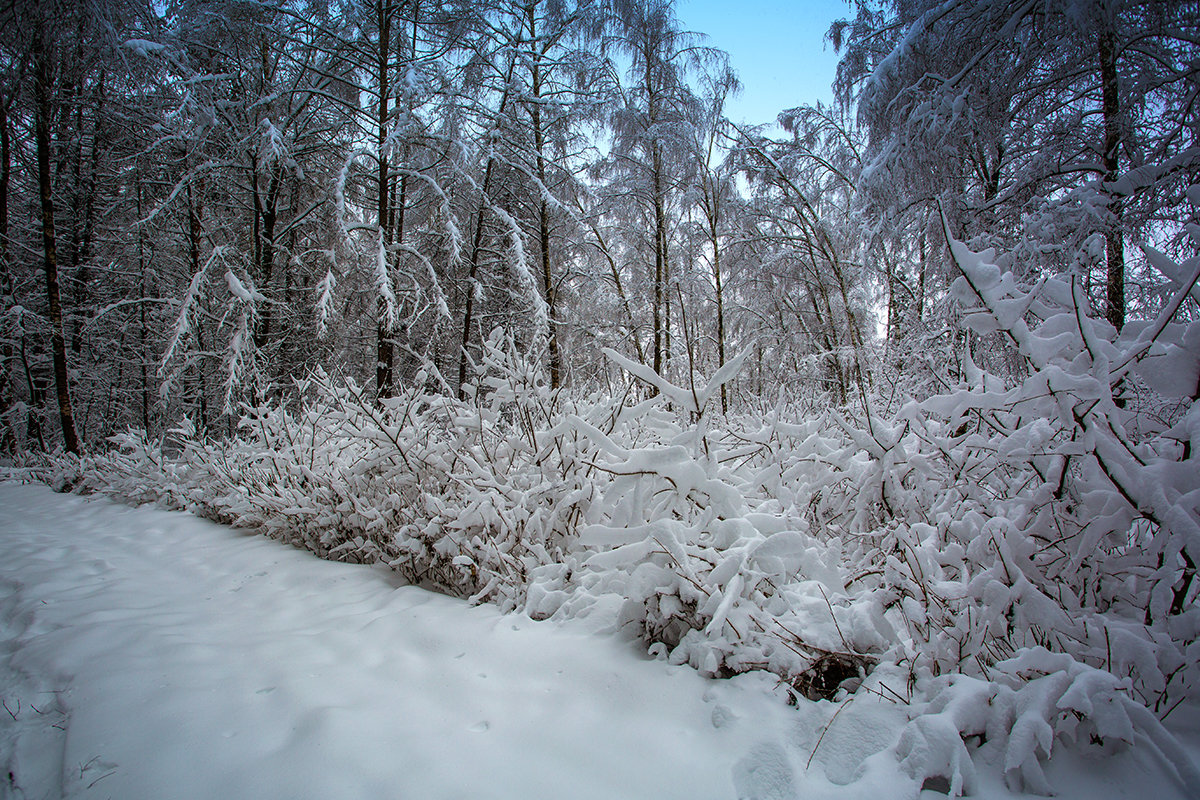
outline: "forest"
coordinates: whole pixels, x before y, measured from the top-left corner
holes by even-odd
[[[542,619],[610,614],[653,654],[717,677],[767,669],[801,699],[869,692],[921,707],[895,749],[908,774],[969,793],[977,746],[1004,747],[1004,777],[1015,791],[1052,792],[1041,765],[1055,746],[1117,748],[1147,737],[1193,789],[1200,774],[1162,726],[1178,707],[1200,701],[1200,284],[1200,9],[1184,0],[854,0],[825,36],[839,56],[833,103],[789,108],[755,126],[728,120],[725,105],[741,88],[728,56],[680,23],[671,0],[43,0],[0,8],[0,458],[67,490],[183,509],[271,535],[332,559],[386,564],[412,582]]]

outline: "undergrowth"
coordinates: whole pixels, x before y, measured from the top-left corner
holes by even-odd
[[[962,378],[923,398],[815,411],[780,402],[764,414],[721,416],[712,398],[738,373],[738,358],[697,388],[676,386],[614,352],[608,356],[632,376],[624,395],[551,393],[539,368],[500,331],[491,336],[465,401],[424,389],[439,377],[425,374],[394,398],[378,402],[361,387],[316,372],[298,383],[287,401],[245,409],[235,436],[217,439],[198,434],[186,420],[158,442],[135,430],[114,439],[108,452],[52,460],[40,472],[55,487],[180,509],[279,538],[330,559],[387,564],[411,582],[541,619],[603,614],[644,641],[651,652],[716,677],[768,669],[798,696],[816,699],[866,691],[912,706],[914,718],[892,750],[914,779],[944,781],[953,795],[970,791],[975,779],[970,743],[986,740],[1003,749],[1005,776],[1014,789],[1050,793],[1041,765],[1057,742],[1108,749],[1130,745],[1136,729],[1163,752],[1185,784],[1200,787],[1200,777],[1159,723],[1182,702],[1196,698],[1200,653],[1195,556],[1200,553],[1200,411],[1196,408],[1200,326],[1178,314],[1196,280],[1180,286],[1155,320],[1129,324],[1121,335],[1089,313],[1079,281],[1068,275],[1025,286],[983,254],[952,245],[962,275],[953,288],[974,335],[1003,341],[1020,367],[995,375],[978,366],[970,348],[961,354]],[[1200,258],[1170,270],[1197,273]]]

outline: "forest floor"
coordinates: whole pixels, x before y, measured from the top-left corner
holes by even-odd
[[[54,494],[41,485],[0,484],[0,798],[111,798],[121,800],[340,798],[431,800],[509,798],[527,800],[690,800],[944,797],[917,786],[897,768],[888,749],[907,719],[907,708],[866,697],[789,706],[774,677],[759,673],[718,681],[646,656],[639,644],[591,619],[542,623],[403,585],[387,569],[323,562],[310,554],[178,512],[127,508],[105,500]],[[1046,772],[1062,798],[1183,797],[1154,750],[1147,744],[1102,760],[1057,750]],[[1193,754],[1200,754],[1200,710],[1180,707],[1170,720]],[[983,763],[977,797],[1010,798],[996,767]]]

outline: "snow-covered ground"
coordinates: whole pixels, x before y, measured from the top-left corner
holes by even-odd
[[[645,656],[637,644],[587,621],[541,623],[401,585],[385,570],[326,562],[304,552],[176,512],[125,508],[104,500],[55,495],[42,486],[1,483],[0,499],[0,798],[113,798],[117,800],[209,798],[601,799],[630,798],[910,798],[920,793],[886,751],[906,720],[906,709],[869,697],[788,707],[772,676],[751,674],[720,682]],[[1152,747],[1139,748],[1101,760],[1057,753],[1047,772],[1062,797],[1184,797]],[[981,797],[1010,797],[992,770],[981,773]],[[1195,746],[1196,714],[1183,708],[1173,721]]]

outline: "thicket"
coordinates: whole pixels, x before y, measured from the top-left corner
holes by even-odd
[[[991,253],[978,254],[950,239],[960,275],[951,287],[971,331],[962,377],[924,400],[868,399],[866,413],[803,408],[782,399],[762,413],[720,414],[720,388],[741,369],[744,353],[707,380],[677,386],[611,350],[606,356],[632,376],[625,394],[574,395],[549,389],[543,369],[500,330],[487,339],[476,380],[461,399],[436,389],[441,377],[432,371],[393,398],[378,400],[355,384],[316,373],[298,382],[289,401],[244,409],[234,437],[202,438],[186,422],[159,442],[130,431],[109,453],[57,460],[44,477],[57,486],[187,510],[276,537],[333,559],[386,564],[413,582],[541,619],[601,615],[643,640],[651,652],[717,677],[768,669],[800,697],[829,700],[864,691],[914,705],[914,717],[893,750],[914,779],[946,779],[953,795],[972,791],[972,750],[987,742],[1002,749],[1005,776],[1013,789],[1051,793],[1040,765],[1061,739],[1082,747],[1120,748],[1142,738],[1160,749],[1186,786],[1200,786],[1200,774],[1159,723],[1181,704],[1196,699],[1200,668],[1200,610],[1193,554],[1200,543],[1200,477],[1189,454],[1200,442],[1200,412],[1194,403],[1200,371],[1200,323],[1179,321],[1179,309],[1198,292],[1200,257],[1180,265],[1154,254],[1175,290],[1157,318],[1117,331],[1090,311],[1077,277],[1050,277],[1025,285]],[[1002,345],[1021,363],[1004,377],[976,367],[970,348]]]

